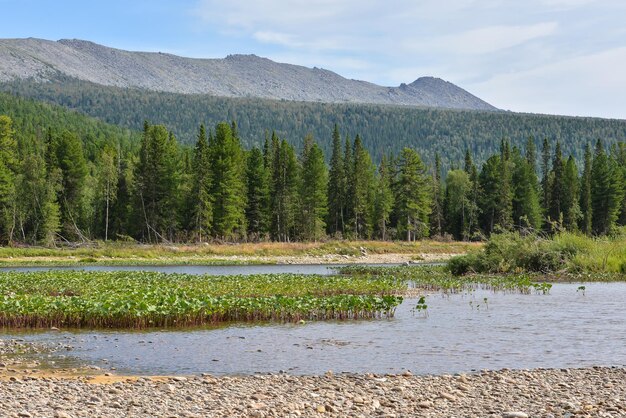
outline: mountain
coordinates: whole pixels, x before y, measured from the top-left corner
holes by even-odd
[[[250,97],[311,102],[388,104],[474,110],[497,110],[496,108],[452,83],[433,77],[422,77],[409,84],[402,84],[398,87],[386,87],[363,81],[347,79],[333,72],[324,69],[279,63],[253,55],[230,55],[223,59],[192,59],[164,53],[132,52],[111,48],[83,40],[63,40],[55,41],[30,38],[26,39],[0,39],[0,82],[31,79],[41,82],[52,81],[60,77],[69,77],[106,86],[138,88],[154,91],[189,94],[205,94],[224,97]]]

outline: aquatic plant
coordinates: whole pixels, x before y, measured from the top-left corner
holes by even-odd
[[[188,326],[231,321],[299,321],[303,319],[353,319],[391,317],[402,300],[402,282],[389,278],[372,279],[355,277],[282,274],[243,276],[200,276],[146,272],[110,272],[51,271],[30,273],[0,273],[0,327],[115,327],[130,328]]]

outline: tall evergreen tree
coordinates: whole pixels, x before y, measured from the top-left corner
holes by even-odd
[[[164,241],[173,239],[173,233],[176,226],[177,212],[177,199],[178,175],[177,171],[178,149],[175,138],[161,125],[150,125],[146,123],[144,128],[138,162],[135,173],[138,203],[135,208],[139,212],[137,218],[140,222],[140,234],[143,240],[150,242]]]
[[[302,209],[302,216],[300,224],[303,239],[310,241],[316,241],[322,238],[325,234],[325,221],[328,211],[327,201],[328,185],[328,174],[322,151],[317,144],[313,143],[314,144],[305,146],[302,158],[302,171],[301,194],[300,198]]]
[[[431,224],[430,229],[432,236],[439,236],[443,235],[444,229],[444,193],[442,193],[441,170],[441,160],[438,152],[435,156],[435,166],[432,181],[432,189],[433,193],[431,214],[430,219]],[[466,164],[471,164],[471,159],[467,151],[465,160]]]
[[[426,168],[418,154],[413,150],[409,148],[404,148],[400,156],[400,165],[396,200],[398,208],[398,225],[399,233],[404,235],[408,241],[413,241],[428,236],[429,222],[429,218],[431,207],[431,195],[430,182],[426,173]]]
[[[548,215],[550,223],[558,228],[562,227],[563,219],[563,215],[562,198],[563,200],[564,163],[562,157],[560,142],[557,141],[549,180],[550,196],[548,211]]]
[[[352,188],[350,195],[352,197],[351,204],[351,212],[350,225],[352,226],[354,235],[357,239],[370,237],[372,230],[372,223],[374,200],[373,185],[374,187],[375,170],[368,151],[364,147],[362,143],[361,138],[357,135],[354,142],[353,149],[353,165],[350,184]]]
[[[468,220],[468,210],[470,205],[471,183],[469,176],[465,170],[450,170],[446,178],[446,191],[445,202],[446,230],[457,240],[469,240],[470,234]]]
[[[233,134],[232,128],[236,128],[234,121],[232,127],[223,122],[216,125],[214,141],[210,151],[212,162],[212,172],[213,186],[212,195],[214,200],[213,209],[213,226],[214,234],[221,239],[232,240],[246,236],[245,213],[246,198],[245,175],[245,161],[244,154],[237,136]]]
[[[496,213],[496,222],[503,230],[510,230],[513,225],[513,221],[512,200],[513,196],[512,177],[512,166],[510,148],[509,142],[503,139],[501,143],[500,170],[497,193],[498,193],[498,205]]]
[[[592,197],[591,193],[592,179],[592,154],[590,145],[588,143],[585,148],[584,161],[584,167],[581,179],[580,192],[580,207],[582,214],[581,225],[580,229],[587,235],[591,235],[592,231]]]
[[[65,131],[61,135],[54,143],[56,160],[61,177],[61,188],[59,192],[58,199],[61,209],[61,221],[63,230],[66,238],[84,240],[88,239],[85,233],[83,195],[88,173],[87,163],[84,156],[82,142],[75,134]]]
[[[579,204],[580,196],[578,170],[574,158],[570,155],[565,165],[563,176],[562,211],[563,209],[563,225],[566,230],[575,231],[578,229],[578,223],[582,216]]]
[[[17,165],[16,155],[17,151],[17,144],[14,138],[14,134],[12,126],[12,119],[7,116],[0,115],[0,231],[2,235],[2,240],[6,242],[13,242],[13,235],[15,231],[16,220],[15,189],[15,181]]]
[[[541,201],[543,210],[546,216],[549,216],[550,200],[550,166],[551,152],[549,143],[547,138],[544,138],[543,142],[542,151],[541,169],[542,173],[541,188],[542,186],[542,201]]]
[[[512,158],[514,167],[512,176],[513,192],[513,222],[519,229],[532,228],[537,230],[541,228],[542,220],[541,208],[539,200],[539,186],[537,177],[532,165],[531,166],[532,155],[529,155],[529,146],[525,149],[527,153],[526,158],[522,157],[518,149],[514,149]]]
[[[296,217],[298,206],[298,188],[300,172],[296,156],[293,147],[284,140],[279,141],[277,137],[273,145],[273,153],[274,151],[271,193],[271,211],[272,215],[271,226],[271,235],[274,240],[282,242],[289,242],[295,238],[295,230]]]
[[[338,126],[335,124],[333,133],[332,144],[332,152],[330,166],[328,188],[328,218],[327,227],[329,235],[335,236],[344,232],[344,211],[346,204],[346,181],[344,159],[343,160],[341,139]]]
[[[213,220],[213,198],[212,194],[213,186],[213,174],[211,168],[211,159],[209,144],[206,132],[205,126],[201,123],[199,130],[196,143],[193,154],[192,173],[192,185],[189,196],[190,220],[190,230],[193,238],[200,241],[208,239],[211,233]]]
[[[270,172],[265,166],[263,154],[258,148],[253,147],[248,156],[247,169],[247,206],[246,208],[247,230],[249,237],[255,240],[263,239],[269,232],[270,204],[270,190],[269,186],[270,180]]]
[[[597,235],[604,235],[610,233],[614,227],[619,214],[622,192],[622,186],[620,182],[619,172],[616,164],[613,163],[606,154],[601,140],[598,140],[592,165],[591,176],[591,201],[593,217],[592,218],[592,232]]]
[[[390,164],[386,156],[383,155],[378,171],[378,177],[376,182],[377,188],[375,198],[375,207],[374,211],[375,225],[377,236],[383,240],[388,240],[388,228],[390,219],[390,215],[393,209],[394,201],[392,186],[393,181],[392,176],[393,175]]]
[[[481,209],[481,217],[480,219],[481,229],[488,235],[492,233],[497,225],[500,200],[499,191],[500,187],[501,167],[501,158],[497,155],[493,155],[484,163],[479,178],[480,190],[481,192],[479,201],[479,205]]]

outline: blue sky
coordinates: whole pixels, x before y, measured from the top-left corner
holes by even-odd
[[[388,0],[384,1],[364,0],[186,0],[90,1],[0,0],[0,38],[36,37],[48,39],[79,38],[123,49],[168,52],[189,57],[221,57],[234,53],[252,53],[282,62],[327,68],[349,78],[361,79],[385,85],[397,85],[427,75],[437,76],[455,83],[500,108],[528,112],[626,118],[626,2],[622,0]]]

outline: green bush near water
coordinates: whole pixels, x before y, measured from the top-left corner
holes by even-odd
[[[471,273],[504,273],[537,272],[545,273],[566,272],[572,273],[589,272],[601,273],[601,272],[626,274],[626,229],[622,228],[612,237],[593,238],[578,234],[566,232],[561,233],[551,238],[544,238],[534,234],[523,236],[516,232],[511,232],[493,235],[481,251],[463,256],[453,258],[448,263],[448,267],[453,274],[460,275]]]

